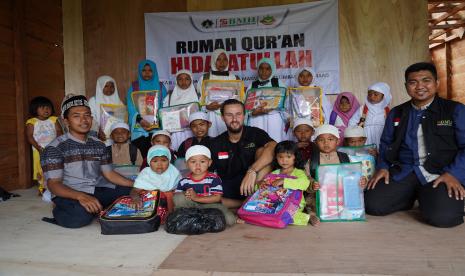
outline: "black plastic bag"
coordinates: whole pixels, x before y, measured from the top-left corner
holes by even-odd
[[[197,235],[209,232],[220,232],[226,229],[226,221],[224,215],[219,209],[211,208],[200,209],[196,208],[179,208],[170,214],[167,219],[165,224],[165,228],[168,233],[177,234]]]

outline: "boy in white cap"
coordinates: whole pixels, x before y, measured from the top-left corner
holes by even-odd
[[[313,123],[310,119],[302,118],[297,118],[294,122],[293,133],[297,140],[297,145],[301,152],[303,160],[306,162],[310,159],[312,152],[316,146],[311,140],[314,133]]]
[[[110,146],[112,157],[112,161],[114,165],[134,165],[141,166],[143,161],[142,155],[138,148],[130,143],[130,136],[129,125],[123,122],[115,122],[111,127],[111,132],[110,136],[114,143]]]
[[[345,129],[344,134],[344,146],[349,147],[360,147],[365,145],[367,140],[367,136],[364,128],[359,126],[350,126]],[[376,148],[368,148],[368,153],[376,158],[378,153],[377,152]]]
[[[178,157],[185,157],[186,152],[191,146],[198,145],[202,145],[208,148],[210,147],[210,142],[211,138],[208,135],[209,128],[211,127],[211,122],[209,121],[207,113],[203,112],[196,112],[189,115],[189,120],[190,128],[193,134],[193,137],[191,137],[182,142],[178,149],[177,154]]]
[[[317,128],[315,135],[315,140],[317,147],[317,151],[314,151],[310,160],[310,175],[314,178],[316,174],[316,169],[318,165],[325,164],[332,164],[349,163],[350,159],[348,155],[342,152],[338,152],[337,149],[339,142],[340,137],[338,128],[332,125],[324,124]],[[311,186],[314,191],[319,190],[321,185],[313,179],[311,179],[311,183],[314,182]],[[315,217],[311,215],[311,221],[312,225],[319,225],[319,220]],[[367,179],[363,177],[362,178],[359,185],[363,188],[365,188],[367,183]]]
[[[206,147],[201,145],[194,145],[187,150],[185,157],[187,165],[191,173],[186,177],[182,178],[179,182],[173,197],[175,208],[185,207],[190,208],[215,208],[220,210],[224,215],[228,226],[237,223],[237,216],[221,203],[221,200],[223,192],[221,178],[217,175],[209,172],[208,169],[212,163],[210,150]]]

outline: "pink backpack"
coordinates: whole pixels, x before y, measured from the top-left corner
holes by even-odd
[[[237,212],[238,216],[246,222],[252,224],[275,228],[284,228],[289,224],[293,223],[293,216],[299,208],[302,197],[302,191],[287,189],[280,187],[267,186],[267,187],[258,190],[250,197],[246,201]]]

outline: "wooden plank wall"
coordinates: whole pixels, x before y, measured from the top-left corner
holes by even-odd
[[[84,38],[85,64],[86,88],[86,93],[89,97],[95,95],[96,79],[102,75],[110,75],[116,80],[121,100],[125,101],[126,92],[131,82],[137,78],[137,66],[139,61],[145,58],[145,48],[144,13],[149,12],[165,12],[186,11],[186,0],[157,1],[157,0],[138,1],[88,0],[83,0],[82,14]]]
[[[364,100],[367,86],[376,81],[386,81],[391,85],[394,96],[393,103],[397,104],[407,99],[403,84],[403,71],[408,65],[417,61],[430,60],[428,49],[427,8],[426,0],[395,1],[391,0],[344,0],[339,2],[340,49],[341,71],[341,88],[346,91],[351,91]],[[87,95],[92,96],[95,92],[95,81],[99,75],[108,74],[114,77],[118,83],[120,94],[123,98],[131,80],[135,78],[137,62],[145,56],[144,27],[143,12],[180,11],[198,11],[232,9],[309,2],[296,0],[262,0],[258,1],[240,0],[233,1],[217,0],[191,0],[156,3],[161,1],[119,1],[103,0],[99,1],[83,0],[83,16],[86,69],[86,83]]]
[[[0,156],[0,187],[10,190],[29,187],[32,183],[30,148],[25,139],[25,128],[24,123],[28,116],[28,103],[33,97],[41,95],[50,98],[57,109],[64,93],[64,84],[63,65],[61,0],[46,0],[42,1],[26,0],[0,1],[0,91],[2,98],[0,105]]]
[[[447,92],[447,83],[448,77],[446,73],[446,44],[433,48],[431,51],[432,56],[438,70],[438,77],[440,81],[440,95],[447,97],[449,93],[451,99],[464,103],[465,103],[465,36],[464,38],[453,40],[449,42],[450,56],[450,74],[449,78],[451,83],[451,91]]]

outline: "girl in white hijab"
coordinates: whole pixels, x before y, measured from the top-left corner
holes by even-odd
[[[380,139],[382,134],[385,122],[386,117],[390,110],[389,105],[392,99],[392,96],[390,92],[390,86],[386,83],[382,82],[378,82],[368,87],[368,92],[365,104],[360,107],[359,112],[360,116],[359,118],[358,125],[364,127],[365,131],[367,135],[367,139],[366,144],[375,144],[379,146]],[[352,122],[356,124],[358,122]]]
[[[108,145],[110,145],[112,141],[107,141],[104,133],[100,126],[100,121],[101,111],[100,104],[107,104],[124,105],[122,101],[120,100],[115,80],[112,77],[103,75],[105,76],[101,76],[97,79],[95,96],[91,97],[88,102],[90,107],[93,118],[93,122],[92,129],[98,132],[98,137]]]
[[[248,119],[248,125],[251,126],[260,128],[267,132],[271,138],[277,142],[280,142],[289,138],[285,129],[288,116],[289,116],[287,112],[273,110],[269,111],[258,106],[258,108],[252,111]],[[258,73],[258,80],[251,83],[247,90],[247,91],[253,88],[272,87],[287,87],[275,76],[276,70],[276,65],[274,60],[269,58],[263,58],[257,63]]]
[[[228,55],[224,49],[217,49],[212,53],[211,62],[211,71],[201,76],[198,82],[197,90],[203,93],[202,89],[202,85],[203,81],[208,79],[213,80],[237,80],[240,78],[228,71],[229,65]],[[215,137],[222,133],[227,129],[225,124],[220,115],[219,110],[221,103],[214,102],[206,106],[207,113],[209,121],[211,122],[211,126],[209,130],[209,137]]]
[[[163,101],[163,107],[167,107],[172,106],[190,103],[199,101],[197,93],[193,84],[193,80],[191,71],[185,70],[179,70],[176,75],[176,84],[172,92],[165,97]],[[174,149],[178,149],[179,145],[185,140],[193,136],[191,130],[186,130],[182,131],[176,132],[171,133],[171,147]]]
[[[319,85],[315,83],[316,74],[315,70],[311,67],[304,67],[298,71],[295,77],[295,80],[298,85],[296,86],[298,87],[313,86],[317,86]],[[324,123],[327,124],[329,123],[329,119],[332,109],[332,105],[325,93],[325,91],[323,91],[321,101],[323,112],[324,119]]]

